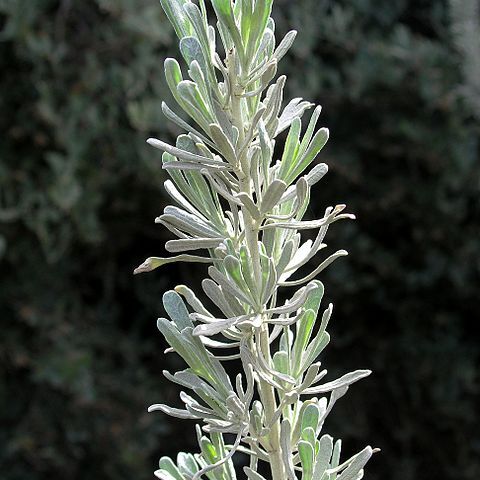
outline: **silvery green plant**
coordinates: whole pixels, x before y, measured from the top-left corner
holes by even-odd
[[[345,205],[326,208],[322,219],[304,220],[312,188],[327,172],[327,165],[314,162],[330,135],[325,127],[316,130],[321,108],[315,107],[303,130],[301,118],[314,104],[297,97],[282,107],[286,76],[277,76],[277,65],[292,45],[297,32],[292,31],[276,46],[274,20],[270,17],[273,0],[211,0],[217,28],[209,24],[207,6],[203,0],[160,0],[180,40],[180,49],[186,68],[186,76],[176,59],[165,60],[165,76],[175,101],[190,121],[163,103],[164,116],[185,131],[173,145],[151,138],[148,143],[163,151],[162,163],[169,176],[164,186],[176,206],[167,206],[156,222],[166,226],[177,238],[166,243],[166,250],[175,255],[169,258],[148,258],[135,272],[147,272],[169,263],[181,261],[208,264],[208,277],[202,281],[203,294],[199,296],[183,284],[163,296],[164,307],[170,319],[160,318],[157,326],[174,352],[182,357],[188,367],[174,374],[164,370],[164,375],[184,389],[179,396],[185,407],[181,409],[159,404],[148,409],[195,421],[200,453],[179,453],[176,462],[164,456],[155,475],[162,480],[233,480],[238,477],[232,458],[236,453],[248,456],[244,472],[250,480],[265,480],[258,470],[259,462],[268,463],[272,480],[358,480],[374,450],[369,446],[345,461],[340,460],[341,442],[322,432],[324,422],[337,400],[345,394],[351,384],[371,374],[369,370],[358,370],[331,381],[323,381],[327,373],[317,359],[331,339],[326,330],[334,306],[321,307],[324,286],[314,277],[347,251],[336,251],[303,277],[297,273],[325,247],[324,238],[331,223],[354,216],[344,213]],[[227,374],[223,364],[237,359],[243,368],[233,379]],[[276,148],[276,139],[283,132],[288,131],[283,149]],[[314,230],[314,239],[302,240],[304,230]]]

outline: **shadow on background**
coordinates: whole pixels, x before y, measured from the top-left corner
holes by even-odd
[[[114,480],[151,478],[158,456],[196,448],[193,425],[146,412],[149,403],[177,403],[178,390],[161,376],[162,370],[181,367],[178,357],[163,355],[164,343],[154,324],[162,313],[161,294],[179,282],[197,285],[204,268],[172,267],[133,279],[131,271],[149,255],[161,255],[168,233],[152,223],[165,204],[159,154],[143,142],[151,134],[172,139],[179,132],[160,114],[161,99],[171,100],[163,78],[163,59],[178,52],[173,34],[156,0],[0,0],[0,276],[0,379],[0,468],[3,480],[45,480],[54,478]],[[384,450],[369,465],[367,476],[370,480],[478,479],[480,475],[479,401],[479,342],[474,330],[479,318],[479,130],[475,102],[465,98],[469,79],[462,76],[462,66],[474,60],[462,57],[451,33],[463,24],[453,23],[448,6],[443,1],[357,1],[277,0],[275,13],[279,34],[295,26],[299,31],[298,41],[280,70],[289,75],[288,96],[301,96],[323,105],[323,124],[331,128],[331,141],[319,158],[330,165],[331,173],[316,189],[308,216],[320,215],[327,205],[345,202],[358,217],[357,222],[336,224],[329,235],[330,248],[347,248],[351,254],[324,274],[327,300],[335,303],[331,345],[322,361],[332,375],[358,368],[371,368],[375,375],[353,387],[328,421],[327,430],[343,439],[347,453],[368,443]]]

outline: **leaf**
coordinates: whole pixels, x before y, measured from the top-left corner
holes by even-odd
[[[316,434],[315,430],[311,427],[307,427],[303,429],[302,428],[301,435],[302,440],[308,442],[315,450],[316,440]]]
[[[319,407],[315,404],[310,404],[304,409],[301,421],[301,431],[302,431],[308,428],[312,428],[316,432],[318,427],[320,416]]]
[[[192,29],[190,23],[186,17],[182,6],[191,0],[159,0],[170,22],[173,26],[178,37],[181,38],[190,35]]]
[[[165,456],[160,459],[159,464],[160,469],[166,472],[170,475],[176,480],[183,480],[183,478],[174,462],[168,457]]]
[[[269,186],[262,199],[260,210],[263,215],[269,212],[277,205],[286,189],[287,186],[286,183],[281,180],[274,180]]]
[[[215,166],[225,164],[221,160],[217,160],[213,159],[203,156],[197,155],[170,145],[160,140],[152,138],[147,139],[147,143],[154,147],[164,151],[182,160],[190,162],[199,163],[203,165],[211,165]]]
[[[164,470],[160,469],[154,472],[154,474],[158,479],[163,480],[177,480],[176,477],[173,476],[169,473]]]
[[[177,464],[179,469],[182,474],[187,475],[191,477],[199,470],[198,464],[195,459],[193,455],[182,452],[180,452],[177,457]]]
[[[224,239],[219,237],[217,238],[197,238],[185,239],[171,240],[166,242],[165,247],[167,251],[172,253],[192,250],[205,249],[210,249],[218,247],[223,240]],[[215,260],[209,258],[210,263]],[[202,257],[190,257],[193,258],[204,258]],[[178,256],[173,258],[179,258]]]
[[[310,144],[315,131],[316,126],[322,110],[322,106],[317,106],[314,110],[312,114],[304,136],[303,136],[299,151],[300,156],[303,155]]]
[[[297,31],[292,30],[287,33],[278,46],[273,55],[275,59],[279,62],[286,54],[293,44],[297,35]]]
[[[211,278],[220,285],[225,292],[228,292],[242,302],[250,305],[255,302],[249,297],[250,292],[246,292],[246,285],[244,290],[242,290],[240,285],[236,285],[232,282],[222,273],[215,267],[211,266],[208,270],[208,272]]]
[[[237,167],[238,162],[236,154],[234,148],[232,144],[221,128],[218,124],[212,124],[209,126],[210,130],[210,135],[212,139],[215,143],[219,151],[223,154],[225,158],[233,167]]]
[[[319,447],[316,459],[316,463],[314,469],[312,480],[322,480],[325,472],[329,466],[332,454],[333,448],[333,438],[328,435],[323,435],[320,439],[319,443]]]
[[[180,331],[181,331],[185,328],[189,327],[193,328],[193,324],[190,319],[188,311],[182,299],[179,294],[171,290],[166,292],[163,296],[163,303],[165,310]]]
[[[202,453],[203,457],[204,457],[208,464],[213,464],[219,459],[219,455],[215,447],[210,440],[206,437],[202,437],[201,441],[200,442],[200,446]]]
[[[163,371],[164,376],[169,380],[180,385],[191,389],[215,411],[224,416],[227,412],[225,405],[225,398],[220,395],[217,391],[206,382],[189,370],[184,370],[173,375],[166,371]]]
[[[150,257],[145,260],[142,264],[135,269],[133,273],[136,274],[148,272],[152,271],[164,265],[176,262],[204,263],[212,263],[212,259],[208,257],[204,257],[187,255],[179,255],[177,256],[168,258],[156,257]]]
[[[171,180],[164,181],[164,187],[166,191],[175,202],[190,213],[201,218],[206,222],[208,222],[207,218],[189,202],[187,198],[186,199]]]
[[[221,320],[217,320],[212,323],[199,325],[194,329],[193,334],[196,336],[210,336],[218,334],[231,327],[238,323],[240,317],[234,317],[227,319]]]
[[[275,137],[291,126],[291,125],[296,118],[300,119],[305,111],[315,105],[310,102],[306,101],[302,101],[302,98],[294,98],[287,105],[283,111],[279,119],[279,123],[277,129],[275,133]]]
[[[272,60],[268,65],[261,77],[261,87],[260,87],[263,91],[263,89],[267,88],[270,83],[275,77],[277,73],[278,69],[278,65],[276,60]]]
[[[213,385],[217,390],[226,394],[231,390],[230,380],[219,361],[212,357],[206,350],[200,339],[193,336],[191,328],[186,328],[180,333],[173,323],[161,317],[157,322],[157,326],[167,341],[172,347],[176,353],[180,355],[192,369],[194,373],[203,378]]]
[[[241,201],[243,206],[245,207],[253,218],[257,220],[261,218],[261,214],[259,210],[250,196],[245,193],[240,193],[235,195],[235,198]]]
[[[223,313],[225,315],[229,317],[234,317],[235,313],[233,309],[226,300],[221,288],[211,279],[207,278],[202,281],[202,287],[205,293],[208,297]]]
[[[348,386],[368,376],[372,373],[370,370],[358,370],[346,374],[336,380],[320,385],[306,389],[303,393],[308,395],[312,394],[325,393],[329,392],[333,390]]]
[[[360,472],[366,464],[371,457],[373,453],[372,447],[368,446],[356,455],[353,460],[347,468],[338,476],[338,480],[355,480]]]
[[[287,352],[285,351],[277,351],[273,356],[273,363],[276,370],[281,373],[289,375],[290,374],[289,363],[289,356]]]
[[[194,419],[194,420],[198,418],[198,416],[192,414],[186,410],[177,409],[163,404],[155,404],[148,407],[148,412],[158,411],[162,411],[162,412],[174,417],[182,419]]]
[[[208,70],[206,71],[210,76],[210,80],[214,81],[216,80],[212,63],[212,51],[214,46],[211,46],[207,29],[208,28],[206,20],[195,3],[191,2],[187,2],[183,7],[185,12],[189,19],[195,31],[198,40],[202,49],[204,58],[206,62]]]
[[[308,344],[308,342],[312,333],[315,322],[315,312],[312,310],[305,310],[296,323],[296,333],[292,353],[292,370],[295,377],[299,376],[301,372],[302,362],[302,356],[304,351]]]
[[[256,0],[254,10],[251,18],[250,31],[247,48],[247,58],[253,58],[253,53],[263,35],[265,29],[272,9],[273,0]]]
[[[289,240],[283,247],[280,254],[280,258],[277,263],[277,273],[280,277],[283,272],[291,260],[294,246],[294,244],[293,240]]]
[[[188,66],[194,61],[198,62],[201,69],[204,74],[207,75],[208,71],[207,65],[203,51],[200,43],[196,37],[189,36],[181,39],[180,44],[180,50]]]
[[[289,420],[286,418],[281,422],[280,438],[281,448],[283,460],[286,470],[288,480],[297,480],[294,470],[293,458],[292,453],[291,430],[291,425]]]
[[[334,305],[330,304],[328,309],[325,310],[322,316],[321,324],[317,333],[313,341],[309,345],[303,354],[303,365],[302,369],[311,364],[316,360],[318,356],[323,350],[329,342],[330,338],[329,334],[325,330],[332,313]]]
[[[331,468],[336,468],[339,464],[342,445],[342,441],[339,439],[335,442],[334,447],[331,463]],[[336,480],[337,476],[338,475],[334,474],[332,476],[331,474],[329,479]]]
[[[179,83],[183,81],[183,77],[179,63],[175,59],[171,58],[167,58],[164,63],[165,75],[167,83],[172,94],[179,105],[185,108],[185,103],[179,95],[177,91],[177,87]]]
[[[208,131],[208,125],[214,121],[213,115],[209,105],[208,98],[204,98],[196,83],[189,80],[182,80],[177,86],[177,96],[180,100],[180,103],[185,111],[206,131]]]
[[[324,293],[324,285],[319,281],[315,281],[311,282],[316,286],[316,289],[311,291],[308,295],[304,307],[305,310],[313,310],[315,317],[318,313],[319,309]]]
[[[298,290],[297,291],[290,300],[289,300],[282,306],[276,307],[266,310],[266,313],[283,314],[290,313],[297,310],[302,307],[309,293],[314,290],[318,288],[318,287],[315,283],[311,282],[310,283]]]
[[[163,214],[154,221],[157,223],[169,223],[183,231],[187,232],[191,235],[208,238],[222,238],[221,234],[215,228],[210,222],[206,222],[201,218],[175,206],[166,206]]]
[[[293,170],[288,173],[287,180],[293,180],[299,175],[310,165],[327,142],[329,137],[329,130],[326,128],[321,128],[315,135],[307,150],[304,155],[300,158],[299,163],[295,165]]]
[[[160,469],[154,472],[154,474],[158,479],[163,480],[177,480],[177,478],[172,476],[172,475],[164,470]],[[182,479],[183,480],[183,476]]]
[[[196,129],[182,119],[170,109],[166,103],[162,101],[162,111],[167,119],[168,119],[183,129],[189,132],[193,133],[198,137],[205,143],[211,147],[215,146],[208,138]]]
[[[282,156],[280,169],[278,175],[287,185],[291,183],[286,181],[288,171],[292,169],[296,158],[299,145],[299,141],[301,129],[301,121],[299,117],[295,117],[291,124],[290,128],[285,144],[284,148],[284,152]]]
[[[241,34],[244,44],[247,44],[249,38],[251,26],[253,10],[253,0],[243,0],[240,2],[241,6]]]
[[[302,480],[309,480],[312,478],[314,462],[314,449],[310,443],[303,440],[298,441],[298,450],[302,466],[303,473]]]
[[[245,65],[245,53],[240,32],[236,24],[231,4],[231,0],[212,0],[212,4],[218,19],[223,29],[227,31],[234,43],[242,65]],[[225,45],[226,49],[228,50],[229,45]]]
[[[317,183],[319,181],[325,176],[328,171],[328,167],[326,164],[322,163],[321,164],[315,165],[312,169],[305,177],[308,185],[311,187]]]

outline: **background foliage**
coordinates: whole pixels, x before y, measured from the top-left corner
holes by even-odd
[[[159,373],[178,359],[164,356],[154,320],[161,312],[161,293],[178,282],[195,282],[203,267],[174,266],[134,280],[130,271],[148,255],[161,255],[166,232],[152,222],[162,209],[160,155],[143,142],[148,135],[171,138],[178,132],[161,117],[160,102],[168,96],[163,77],[163,58],[178,54],[174,36],[156,0],[0,0],[0,292],[0,422],[0,469],[5,480],[150,478],[158,455],[190,448],[193,438],[182,423],[145,413],[147,404],[160,401],[173,404],[177,394]],[[330,176],[318,188],[312,214],[321,215],[326,204],[346,202],[359,220],[336,227],[329,236],[332,246],[349,249],[351,257],[338,263],[324,275],[328,297],[335,302],[332,345],[325,364],[334,374],[357,368],[373,368],[374,376],[358,385],[337,407],[328,427],[343,437],[347,451],[368,442],[383,449],[370,466],[369,479],[476,479],[480,476],[479,379],[480,344],[474,333],[478,319],[480,188],[479,127],[464,87],[462,48],[446,2],[429,0],[335,0],[276,0],[276,20],[281,33],[292,27],[299,29],[299,38],[283,68],[289,76],[289,94],[315,100],[324,106],[323,121],[333,135],[320,159],[331,166]]]

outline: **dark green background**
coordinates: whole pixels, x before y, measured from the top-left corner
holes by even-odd
[[[178,358],[163,355],[164,344],[154,322],[162,314],[161,293],[179,282],[197,286],[203,267],[169,267],[135,279],[130,272],[149,255],[162,255],[167,233],[152,222],[165,205],[159,153],[143,142],[151,134],[171,139],[179,132],[161,116],[160,101],[169,98],[163,78],[163,58],[178,54],[173,34],[156,0],[0,0],[0,422],[0,477],[5,480],[142,480],[151,478],[159,455],[194,448],[193,425],[146,412],[149,403],[176,402],[178,391],[161,376],[162,369],[179,367]],[[329,238],[331,248],[347,248],[351,254],[323,275],[328,299],[335,302],[332,343],[322,361],[332,375],[356,368],[372,368],[375,374],[359,384],[338,404],[327,425],[329,431],[343,438],[347,454],[368,443],[384,450],[371,461],[366,477],[372,480],[476,479],[480,478],[479,339],[475,331],[479,318],[480,189],[479,128],[468,102],[462,99],[461,57],[453,45],[448,7],[442,0],[424,0],[277,0],[274,14],[280,34],[293,27],[299,30],[298,40],[280,70],[289,75],[288,96],[303,96],[323,105],[323,124],[331,129],[331,139],[321,157],[332,169],[314,193],[310,216],[319,215],[328,204],[346,202],[359,220],[335,225]]]

